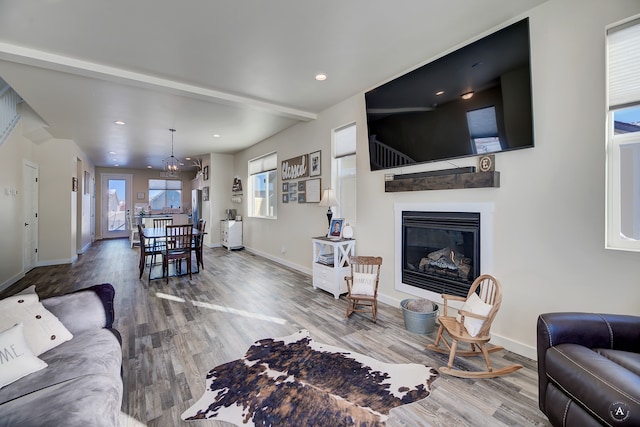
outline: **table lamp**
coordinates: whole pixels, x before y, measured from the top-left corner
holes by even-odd
[[[322,198],[318,205],[324,207],[328,207],[327,214],[328,222],[329,227],[330,225],[333,214],[332,209],[333,206],[339,206],[339,204],[332,189],[324,189]]]

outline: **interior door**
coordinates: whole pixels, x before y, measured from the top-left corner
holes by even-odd
[[[38,166],[30,162],[25,161],[23,164],[23,207],[24,223],[23,246],[24,250],[23,255],[23,272],[27,272],[37,266],[38,258],[37,248],[38,246],[38,181],[39,171]]]
[[[131,190],[132,176],[128,174],[102,174],[101,179],[102,183],[101,212],[102,238],[109,238],[128,237],[128,232],[126,222],[126,211],[131,208]]]

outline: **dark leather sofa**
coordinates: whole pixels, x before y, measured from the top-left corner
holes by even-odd
[[[623,427],[640,426],[640,317],[624,315],[577,313],[550,313],[540,315],[537,322],[537,345],[539,388],[539,407],[554,426],[578,426],[582,427],[606,425]]]

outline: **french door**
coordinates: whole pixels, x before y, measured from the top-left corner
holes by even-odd
[[[132,180],[132,175],[128,174],[101,174],[101,211],[102,239],[109,238],[128,237],[129,233],[127,225],[127,211],[132,210],[131,205],[132,198],[131,194]]]

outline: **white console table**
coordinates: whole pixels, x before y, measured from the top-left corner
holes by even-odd
[[[324,237],[316,237],[312,239],[313,247],[313,276],[312,283],[314,289],[319,288],[329,292],[333,294],[335,299],[339,298],[341,294],[347,293],[347,287],[344,277],[350,275],[349,257],[355,256],[355,239],[346,239],[334,240]]]

